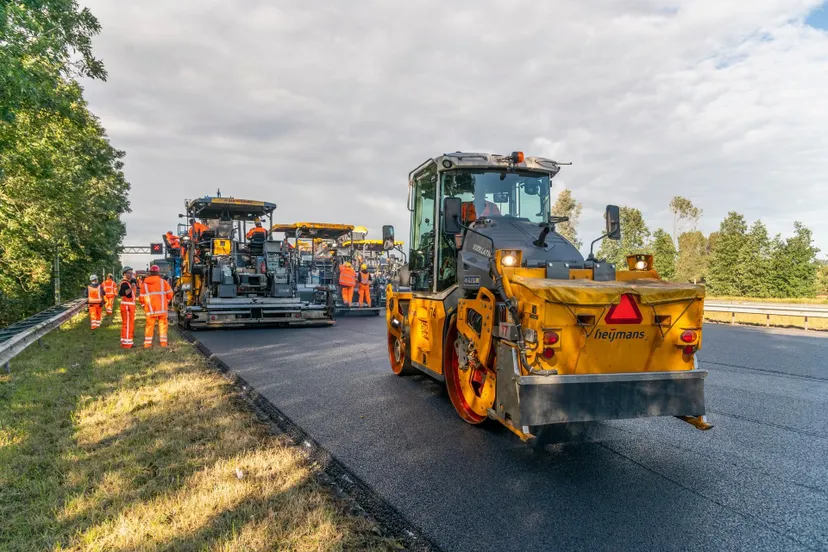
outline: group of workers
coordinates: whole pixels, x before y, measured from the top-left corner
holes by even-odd
[[[370,292],[372,277],[368,270],[367,264],[362,263],[358,274],[350,263],[346,261],[339,268],[339,284],[341,288],[343,303],[347,306],[351,306],[353,302],[354,287],[358,287],[358,306],[362,308],[365,301],[367,307],[371,308],[371,296]]]
[[[129,349],[133,347],[136,306],[140,304],[144,309],[146,317],[144,348],[152,347],[156,322],[158,326],[160,347],[168,347],[168,306],[173,297],[173,291],[168,281],[161,277],[159,266],[152,265],[148,276],[140,282],[136,279],[132,267],[123,267],[120,285],[116,284],[112,274],[108,274],[104,282],[100,283],[97,275],[91,275],[89,284],[84,293],[88,306],[91,330],[96,330],[101,326],[103,310],[109,315],[113,314],[114,301],[116,296],[120,298],[121,329],[120,347]]]

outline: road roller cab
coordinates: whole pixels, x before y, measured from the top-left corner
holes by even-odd
[[[550,180],[559,172],[561,163],[516,152],[509,155],[454,153],[430,159],[409,174],[410,252],[400,278],[410,285],[411,292],[387,290],[388,349],[393,372],[401,375],[421,371],[445,382],[453,405],[462,419],[475,424],[494,418],[528,441],[545,425],[652,416],[675,416],[705,430],[704,372],[696,367],[696,353],[700,349],[704,291],[702,286],[665,282],[653,268],[652,255],[632,255],[623,268],[594,258],[592,253],[586,258],[554,228],[566,218],[551,216]],[[600,239],[621,239],[619,208],[607,206],[606,230]],[[393,241],[393,228],[385,227],[383,242]]]

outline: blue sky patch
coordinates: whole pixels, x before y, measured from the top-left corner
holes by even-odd
[[[818,29],[824,30],[828,30],[828,1],[817,8],[816,8],[805,18],[805,24]]]

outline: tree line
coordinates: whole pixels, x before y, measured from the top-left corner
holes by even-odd
[[[696,227],[704,212],[685,197],[675,196],[668,206],[674,219],[671,233],[662,228],[651,231],[639,209],[624,206],[620,208],[622,236],[620,241],[603,240],[596,257],[615,264],[622,270],[626,269],[625,256],[633,254],[654,254],[654,267],[662,278],[679,282],[704,283],[710,295],[765,298],[805,298],[828,293],[828,262],[817,260],[818,249],[814,246],[812,232],[802,222],[795,222],[792,236],[784,239],[781,235],[771,236],[761,219],[750,224],[741,213],[731,211],[721,223],[718,230],[706,236]],[[569,190],[562,190],[552,210],[552,214],[571,218],[569,222],[557,225],[557,231],[580,248],[576,227],[582,207]]]
[[[101,30],[98,22],[88,9],[81,9],[75,0],[17,0],[0,4],[0,327],[47,308],[54,300],[54,265],[58,257],[63,299],[78,297],[89,276],[102,266],[119,266],[118,252],[126,230],[119,216],[129,211],[129,186],[122,171],[124,153],[111,145],[105,131],[84,100],[79,78],[107,79],[103,63],[92,54],[91,38]]]

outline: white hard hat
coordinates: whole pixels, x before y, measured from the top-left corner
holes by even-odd
[[[98,276],[94,274],[93,274],[91,275],[90,276],[90,282],[97,282],[98,280]]]

